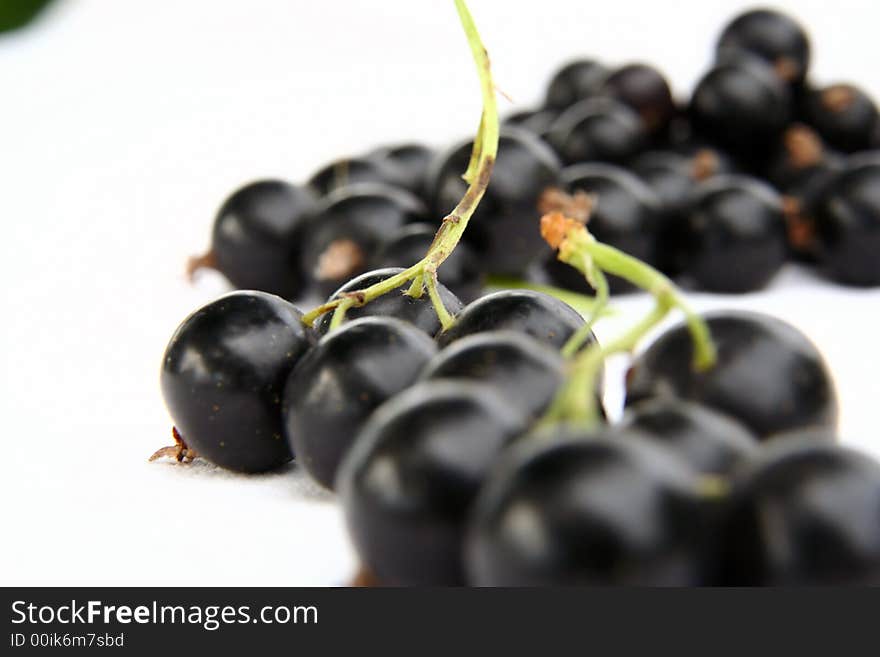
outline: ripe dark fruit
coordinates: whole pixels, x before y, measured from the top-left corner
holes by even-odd
[[[733,153],[749,160],[761,160],[764,153],[780,134],[788,123],[790,112],[790,98],[788,90],[770,71],[762,66],[739,61],[734,63],[718,64],[701,79],[693,93],[689,108],[690,117],[697,132],[706,138],[728,149]]]
[[[546,107],[559,110],[563,110],[577,102],[595,95],[599,90],[608,72],[604,66],[593,60],[577,60],[566,65],[556,73],[549,83],[545,103]]]
[[[487,386],[466,382],[431,381],[411,388],[378,409],[359,435],[339,474],[338,486],[351,537],[364,564],[386,585],[458,585],[463,583],[461,546],[466,518],[478,490],[502,448],[524,428],[515,411]]]
[[[527,130],[540,137],[544,138],[549,132],[553,124],[560,114],[558,110],[547,108],[535,110],[524,110],[507,116],[504,121],[504,125],[509,125],[521,128]]]
[[[662,218],[659,201],[649,187],[630,172],[616,166],[604,164],[591,164],[570,166],[563,171],[564,188],[570,192],[583,191],[595,196],[596,201],[589,217],[589,230],[596,238],[648,263],[656,263],[658,234]],[[592,290],[581,273],[568,265],[558,261],[554,254],[545,259],[543,267],[548,276],[556,285],[580,292],[591,293]],[[631,285],[622,279],[609,275],[608,280],[611,292],[620,292],[632,289]]]
[[[428,169],[435,156],[434,150],[420,144],[410,143],[377,149],[369,154],[368,158],[378,163],[385,172],[387,182],[405,189],[421,197],[424,193],[424,180]]]
[[[880,286],[880,202],[880,160],[873,164],[869,161],[862,165],[850,166],[826,188],[815,209],[816,234],[818,242],[818,258],[830,276],[842,283],[861,286]]]
[[[721,580],[724,584],[788,586],[815,585],[880,585],[880,464],[863,454],[824,443],[792,441],[772,444],[770,450],[745,473],[734,489],[724,522],[721,538]]]
[[[404,190],[384,185],[363,183],[342,189],[324,198],[315,214],[308,222],[305,246],[303,250],[303,265],[313,278],[318,293],[329,294],[355,276],[367,270],[373,253],[387,236],[407,224],[426,219],[426,209],[419,199]]]
[[[805,103],[805,118],[818,132],[826,142],[834,148],[849,153],[871,148],[874,134],[880,121],[877,107],[871,98],[863,91],[857,87],[849,84],[836,84],[811,92],[807,97]]]
[[[703,502],[698,494],[698,477],[688,466],[668,452],[635,436],[625,438],[619,430],[604,427],[590,434],[564,427],[535,445],[524,444],[500,463],[479,495],[473,514],[466,543],[465,557],[469,583],[479,586],[514,586],[633,585],[656,586],[698,585],[704,582],[702,524]]]
[[[686,218],[677,233],[681,269],[703,289],[716,292],[737,293],[752,291],[764,287],[785,263],[787,254],[786,229],[781,197],[765,183],[743,176],[724,176],[710,180],[698,188]]]
[[[762,439],[779,432],[811,426],[836,427],[838,408],[835,387],[823,358],[814,345],[796,328],[776,318],[761,313],[728,311],[705,315],[718,355],[717,364],[706,372],[696,372],[692,367],[692,343],[689,331],[681,324],[667,331],[636,358],[627,376],[627,405],[647,399],[671,396],[703,404],[738,419]]]
[[[619,101],[609,98],[593,98],[578,103],[565,110],[553,124],[546,138],[567,165],[589,161],[622,163],[634,156],[644,146],[646,135],[642,122],[636,111]]]
[[[656,134],[666,128],[676,113],[676,107],[669,84],[663,75],[654,67],[643,64],[629,64],[614,71],[605,80],[599,92],[611,96],[630,107],[638,114],[646,131],[650,134]]]
[[[540,254],[549,250],[540,235],[539,224],[538,200],[545,189],[558,185],[559,161],[551,148],[540,139],[526,130],[508,126],[502,130],[497,158],[487,191],[468,226],[464,239],[476,252],[485,270],[492,273],[518,275]],[[471,152],[471,143],[465,143],[451,150],[435,162],[428,177],[433,215],[443,217],[453,209],[462,197],[467,186],[461,176],[467,170]]]
[[[737,52],[743,52],[761,59],[768,65],[781,80],[796,85],[802,83],[809,67],[810,59],[810,44],[806,33],[802,27],[790,17],[772,10],[760,9],[746,12],[733,20],[723,31],[717,45],[717,54],[721,60]]]
[[[333,486],[337,468],[361,427],[375,408],[410,385],[437,350],[433,341],[413,326],[397,319],[370,317],[351,322],[321,339],[291,372],[285,387],[283,407],[285,432],[298,464],[304,467],[317,482],[329,488]]]
[[[310,338],[301,322],[302,312],[279,297],[259,292],[241,291],[228,294],[201,308],[185,319],[173,335],[165,351],[160,379],[164,400],[176,427],[188,447],[209,461],[227,469],[244,472],[266,471],[282,465],[291,459],[290,449],[283,437],[281,397],[288,373],[310,348]]]
[[[392,317],[406,321],[430,336],[436,335],[441,329],[440,321],[427,293],[418,298],[404,294],[411,287],[407,284],[376,299],[361,307],[352,307],[346,314],[347,319],[371,316]],[[349,281],[332,295],[331,299],[337,298],[347,293],[364,289],[382,281],[400,272],[402,268],[388,268],[368,272]],[[438,286],[441,298],[447,310],[454,315],[462,309],[463,305],[459,299],[441,283]],[[317,332],[322,335],[328,332],[333,312],[322,316],[316,323]]]
[[[361,183],[388,183],[388,171],[376,160],[365,158],[345,158],[330,163],[319,170],[308,180],[307,185],[317,196],[322,197],[342,188]]]
[[[392,234],[380,245],[371,260],[373,270],[391,267],[408,267],[423,258],[433,242],[437,229],[436,225],[421,223],[406,225]],[[478,259],[470,246],[460,242],[438,269],[439,279],[461,300],[467,302],[479,296],[483,289],[485,278]]]
[[[827,166],[829,161],[835,159],[834,154],[828,151],[820,136],[811,128],[803,124],[795,123],[788,127],[782,135],[779,146],[766,168],[766,177],[781,193],[800,186],[818,169]]]
[[[565,377],[564,361],[558,351],[533,339],[525,334],[512,331],[491,331],[465,337],[448,346],[430,361],[421,375],[421,379],[447,379],[470,380],[488,384],[505,399],[508,404],[526,417],[530,422],[538,419],[549,406]]]
[[[315,210],[316,203],[310,191],[278,180],[264,180],[249,184],[238,190],[224,202],[217,215],[212,231],[211,264],[237,288],[262,290],[288,298],[294,298],[304,290],[307,280],[299,264],[301,253],[304,223]],[[197,268],[203,259],[198,259],[193,264]]]
[[[469,304],[461,311],[452,327],[437,336],[439,344],[444,346],[466,336],[482,332],[508,330],[524,333],[541,342],[558,350],[584,325],[584,320],[578,312],[557,298],[538,292],[527,290],[507,290],[489,294]],[[596,341],[594,337],[586,345]]]
[[[755,454],[758,448],[757,438],[743,425],[732,418],[695,403],[674,399],[655,399],[642,402],[630,408],[624,417],[621,427],[636,433],[646,440],[660,444],[675,453],[699,473],[707,475],[728,476]]]

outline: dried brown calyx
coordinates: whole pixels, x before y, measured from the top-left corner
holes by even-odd
[[[567,217],[578,221],[584,224],[588,223],[592,211],[597,201],[597,197],[582,190],[569,193],[556,187],[545,189],[539,198],[537,209],[542,216],[553,213],[559,213]]]
[[[197,457],[197,453],[191,448],[186,443],[176,427],[172,427],[172,434],[175,444],[161,448],[149,457],[149,461],[151,462],[161,458],[171,458],[180,463],[190,463]]]
[[[816,165],[822,160],[824,153],[823,145],[819,136],[810,128],[801,124],[795,124],[787,129],[783,137],[784,147],[789,161],[795,168],[802,169]]]
[[[782,197],[783,205],[783,213],[785,218],[788,241],[792,248],[802,253],[810,252],[814,246],[815,236],[815,229],[813,221],[806,213],[802,202],[796,198],[788,195]]]
[[[339,239],[330,243],[319,257],[314,272],[315,279],[319,281],[347,279],[362,269],[365,264],[365,259],[363,251],[357,243],[349,239]]]
[[[852,89],[845,85],[833,85],[821,92],[821,102],[824,107],[830,111],[836,113],[843,112],[851,106],[855,99],[855,95]]]
[[[189,281],[193,280],[197,272],[202,269],[217,269],[217,261],[213,250],[206,251],[206,253],[188,258],[185,270],[186,275]]]
[[[717,174],[720,167],[719,159],[716,153],[710,149],[704,148],[698,150],[693,156],[691,162],[691,177],[697,181],[703,181]]]

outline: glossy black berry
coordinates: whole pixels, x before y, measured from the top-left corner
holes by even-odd
[[[781,268],[787,257],[786,228],[781,198],[775,190],[759,180],[742,176],[724,176],[715,178],[700,185],[685,218],[676,233],[678,243],[680,268],[702,289],[715,292],[740,293],[756,290],[765,286]]]
[[[699,134],[745,159],[753,161],[761,159],[768,148],[774,143],[789,121],[790,113],[790,95],[786,86],[765,67],[740,61],[718,64],[700,80],[692,95],[689,110],[691,121]]]
[[[664,130],[675,115],[677,110],[669,84],[663,74],[654,67],[644,64],[630,64],[621,67],[609,74],[599,92],[614,98],[632,108],[640,118],[645,131],[650,134],[656,134]]]
[[[459,313],[453,326],[438,336],[439,345],[444,346],[464,337],[482,332],[508,330],[524,333],[541,342],[558,350],[584,325],[584,320],[577,311],[553,296],[529,290],[505,290],[486,295],[469,304]]]
[[[426,219],[427,210],[418,198],[404,190],[384,185],[364,183],[347,187],[331,194],[322,200],[316,212],[307,224],[305,245],[303,251],[303,265],[314,280],[317,291],[323,295],[329,294],[355,276],[368,270],[373,253],[387,236],[407,224]]]
[[[622,163],[633,157],[645,145],[646,135],[641,119],[635,110],[614,99],[602,97],[582,101],[565,110],[553,124],[547,136],[548,141],[566,164],[589,162],[601,162]]]
[[[702,502],[699,496],[697,475],[683,462],[662,449],[635,436],[625,437],[620,431],[606,427],[591,433],[561,427],[554,435],[528,439],[499,463],[477,499],[466,540],[465,557],[469,583],[480,586],[521,586],[628,585],[665,586],[704,584]]]
[[[305,289],[307,279],[300,265],[304,224],[315,210],[316,202],[308,190],[278,180],[263,180],[246,185],[230,196],[219,209],[213,226],[211,251],[215,267],[237,288],[261,290],[293,299]]]
[[[466,519],[476,495],[502,448],[522,431],[523,425],[515,410],[485,385],[467,382],[430,381],[413,387],[379,408],[361,432],[341,468],[337,482],[349,530],[362,563],[385,585],[458,585],[463,583],[461,547]]]
[[[488,384],[514,408],[531,422],[539,419],[549,405],[565,378],[564,360],[556,349],[541,343],[525,334],[508,330],[479,333],[462,338],[449,345],[430,361],[421,375],[421,379],[446,379],[471,380]]]
[[[718,352],[717,365],[706,371],[697,373],[692,366],[692,341],[687,329],[681,324],[668,330],[636,358],[627,377],[627,405],[647,399],[672,396],[697,402],[727,414],[743,423],[762,439],[778,432],[813,426],[836,427],[838,413],[837,396],[830,373],[819,351],[800,331],[779,319],[755,312],[730,311],[706,314],[705,318]]]
[[[648,263],[656,263],[658,236],[662,219],[659,201],[649,187],[629,171],[613,165],[601,164],[568,166],[563,173],[564,188],[571,193],[580,190],[595,196],[595,201],[589,219],[589,230],[597,239]],[[593,293],[582,273],[557,259],[555,254],[550,254],[543,263],[543,269],[554,284],[579,292]],[[609,274],[608,280],[611,292],[620,292],[632,289],[628,282]]]
[[[414,223],[403,227],[391,234],[378,248],[371,260],[371,269],[380,269],[392,267],[409,267],[423,258],[432,244],[438,227],[434,224]],[[478,297],[482,292],[485,281],[485,275],[477,257],[473,250],[467,243],[461,241],[438,269],[439,280],[461,300],[468,302]]]
[[[819,261],[831,277],[840,282],[860,286],[880,286],[880,190],[880,160],[850,166],[830,183],[817,203],[814,215]]]
[[[440,321],[427,293],[417,298],[405,294],[410,287],[408,283],[399,288],[381,296],[361,307],[353,307],[345,314],[348,320],[367,316],[392,317],[406,321],[430,336],[435,336],[441,329]],[[334,299],[346,293],[364,289],[382,281],[400,272],[403,268],[387,268],[367,272],[349,281],[333,294],[329,299]],[[438,287],[441,298],[447,310],[454,315],[462,309],[463,304],[442,282]],[[316,323],[316,331],[322,335],[328,332],[333,312],[322,316]]]
[[[851,84],[835,84],[811,92],[806,96],[804,112],[805,119],[822,137],[830,146],[846,153],[851,153],[871,148],[874,135],[880,120],[876,104],[864,91]]]
[[[546,188],[558,186],[559,162],[551,148],[540,139],[526,130],[509,126],[502,130],[496,160],[488,188],[469,224],[464,240],[474,248],[485,270],[492,273],[518,275],[540,254],[549,250],[540,235],[538,200]],[[432,211],[435,216],[444,217],[454,208],[464,195],[467,185],[461,176],[467,169],[473,145],[469,142],[454,148],[436,160],[428,177]]]
[[[548,86],[545,103],[546,107],[559,110],[563,110],[577,102],[593,96],[598,92],[608,73],[607,69],[601,64],[593,60],[577,60],[567,64],[554,75]]]
[[[734,489],[721,531],[721,583],[737,585],[802,586],[807,585],[880,585],[880,464],[862,453],[824,443],[791,441],[771,444],[763,457],[744,473]]]
[[[375,408],[413,383],[436,350],[435,343],[421,331],[403,321],[391,318],[369,317],[350,322],[323,338],[294,368],[286,382],[283,404],[285,433],[299,465],[305,468],[316,481],[327,487],[332,487],[339,464],[353,442],[357,433]]]
[[[737,17],[726,26],[719,39],[716,51],[719,59],[726,59],[740,52],[760,58],[781,80],[796,85],[803,82],[809,67],[811,50],[808,36],[802,27],[792,18],[779,12],[766,9],[758,9],[746,12]]]
[[[288,373],[310,348],[310,338],[301,322],[302,313],[294,306],[278,297],[260,292],[242,291],[227,294],[201,308],[185,319],[172,336],[164,355],[160,379],[164,400],[176,427],[188,447],[209,461],[227,469],[245,472],[260,472],[280,466],[291,459],[291,452],[283,436],[281,398]]]
[[[519,111],[509,115],[504,119],[503,124],[521,128],[526,130],[542,138],[547,136],[553,124],[560,114],[559,110],[548,108]]]
[[[700,474],[723,476],[730,476],[737,467],[743,465],[757,452],[758,444],[756,436],[737,420],[695,403],[677,399],[666,398],[647,400],[628,408],[620,426],[639,435],[644,439],[660,444],[681,458]]]
[[[406,143],[382,148],[372,151],[367,157],[380,165],[385,173],[385,181],[389,183],[405,189],[421,197],[424,193],[424,182],[429,167],[436,155],[433,150],[423,145],[415,143]]]
[[[387,184],[389,180],[388,170],[376,159],[356,157],[339,159],[326,165],[312,175],[307,184],[313,193],[319,197],[325,196],[339,189],[361,183],[378,183]]]

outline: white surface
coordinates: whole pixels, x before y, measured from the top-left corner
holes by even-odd
[[[295,470],[250,478],[206,468],[146,463],[151,450],[168,442],[169,422],[156,384],[161,354],[173,329],[186,314],[224,289],[222,280],[208,276],[191,288],[181,276],[184,259],[205,245],[214,211],[227,193],[247,180],[268,175],[302,179],[326,161],[387,142],[416,139],[439,146],[472,132],[480,115],[477,84],[451,1],[406,0],[314,2],[302,0],[190,0],[186,2],[61,0],[35,29],[0,38],[0,270],[2,274],[2,416],[0,584],[120,585],[314,585],[342,583],[355,563],[336,506]],[[744,3],[713,1],[670,3],[471,0],[471,6],[493,58],[498,85],[523,105],[538,101],[545,79],[564,60],[583,53],[616,62],[641,59],[655,62],[684,94],[706,66],[717,29]],[[741,297],[694,297],[697,307],[744,306],[769,311],[800,325],[822,348],[838,379],[846,440],[880,455],[877,421],[880,291],[847,291],[788,268],[768,292]],[[814,32],[818,80],[853,79],[880,97],[876,52],[880,7],[874,2],[785,1]],[[617,321],[629,321],[646,299],[630,298],[620,304],[626,311]],[[616,325],[599,326],[600,338]]]

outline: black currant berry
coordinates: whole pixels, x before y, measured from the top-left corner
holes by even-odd
[[[506,290],[489,294],[470,303],[459,313],[453,326],[438,336],[439,345],[445,346],[463,337],[482,332],[509,330],[524,333],[541,342],[556,349],[561,349],[572,336],[585,324],[580,314],[565,303],[550,295],[529,290]],[[594,336],[586,344],[596,341]]]
[[[804,108],[805,120],[814,127],[826,142],[834,148],[847,153],[870,149],[880,120],[877,107],[872,99],[863,91],[857,87],[849,84],[835,84],[824,88],[813,91],[807,95]]]
[[[769,449],[737,482],[721,526],[721,583],[738,585],[802,586],[807,585],[880,585],[880,464],[862,453],[821,442],[785,441],[768,445]]]
[[[291,460],[291,452],[283,436],[281,397],[288,373],[310,348],[310,337],[301,322],[302,313],[294,306],[278,297],[260,292],[240,291],[225,295],[194,312],[175,331],[165,351],[160,379],[163,396],[176,428],[189,448],[209,461],[227,469],[245,472],[267,471]]]
[[[546,410],[565,378],[564,360],[558,351],[522,333],[507,330],[478,333],[458,340],[444,349],[428,363],[420,378],[425,379],[450,379],[471,380],[488,384],[530,422],[537,420]]]
[[[388,235],[409,223],[426,220],[427,210],[418,198],[404,190],[384,185],[363,183],[338,190],[323,199],[314,215],[306,224],[306,237],[303,253],[303,265],[314,280],[318,292],[323,295],[329,294],[355,276],[367,270],[373,253]]]
[[[755,179],[737,175],[717,177],[699,185],[686,217],[676,232],[680,268],[703,289],[715,292],[738,293],[752,291],[764,287],[785,263],[787,255],[786,227],[781,197],[771,187]]]
[[[409,267],[423,258],[432,244],[437,230],[437,225],[422,223],[414,223],[403,227],[388,236],[378,248],[371,260],[371,269],[382,269],[392,267]],[[458,244],[438,269],[438,277],[458,298],[465,302],[475,299],[482,293],[485,281],[485,275],[473,250],[468,244],[462,242]]]
[[[656,586],[699,585],[704,583],[702,502],[696,473],[669,452],[636,436],[624,437],[621,431],[605,427],[590,433],[565,427],[557,429],[555,435],[527,437],[495,467],[475,504],[466,541],[465,559],[469,583],[479,586],[514,586],[633,585]]]
[[[508,125],[524,129],[542,138],[546,137],[555,121],[561,113],[557,110],[548,108],[543,109],[519,111],[507,116],[503,122],[503,125]]]
[[[488,188],[469,224],[464,240],[473,247],[486,271],[499,274],[520,275],[539,254],[549,250],[540,235],[538,201],[544,190],[558,185],[559,163],[551,148],[540,139],[526,130],[506,126],[501,133],[497,157]],[[464,195],[467,185],[461,176],[466,171],[470,160],[472,144],[468,142],[451,150],[435,162],[428,177],[432,198],[431,206],[435,216],[442,217],[449,213]]]
[[[760,160],[768,148],[774,143],[789,121],[790,111],[790,97],[787,87],[765,67],[741,61],[718,64],[701,79],[693,93],[688,112],[698,133],[743,158],[750,160]]]
[[[403,188],[420,197],[424,195],[424,182],[429,167],[435,156],[435,151],[423,145],[414,143],[408,143],[378,149],[371,152],[367,157],[381,166],[385,173],[385,182]]]
[[[466,518],[478,491],[502,448],[523,430],[523,423],[514,409],[487,386],[468,382],[431,381],[418,384],[379,408],[364,427],[340,470],[337,484],[352,540],[364,565],[385,585],[458,585],[464,583],[461,548]]]
[[[602,97],[582,101],[565,110],[553,124],[547,136],[548,141],[566,164],[593,162],[623,163],[635,155],[645,145],[646,135],[641,119],[635,110],[614,99]]]
[[[278,180],[263,180],[246,185],[230,196],[223,204],[217,214],[212,231],[212,242],[210,254],[193,262],[193,268],[208,263],[219,271],[237,288],[261,290],[292,299],[305,290],[307,279],[300,265],[304,224],[315,210],[316,202],[308,190]]]
[[[367,158],[345,158],[330,163],[320,169],[308,180],[307,184],[314,194],[321,198],[337,190],[359,183],[378,183],[387,184],[389,176],[388,171],[378,160]]]
[[[770,67],[781,80],[796,85],[803,82],[809,67],[811,50],[808,36],[802,27],[792,18],[775,11],[764,9],[759,9],[746,12],[737,17],[726,26],[719,39],[716,50],[719,60],[724,60],[741,52],[759,58]]]
[[[778,148],[770,159],[765,171],[767,180],[781,192],[786,193],[791,189],[802,187],[818,170],[827,168],[838,159],[834,153],[828,151],[820,136],[811,128],[803,124],[796,123],[789,126],[782,135]]]
[[[408,323],[392,318],[370,317],[350,322],[323,338],[298,364],[289,375],[284,392],[283,409],[285,433],[299,465],[303,466],[317,482],[328,488],[332,487],[338,466],[361,427],[375,408],[413,383],[428,361],[436,353],[436,345],[429,337]]]
[[[755,454],[758,448],[757,438],[743,425],[732,418],[699,404],[677,399],[654,399],[644,401],[628,409],[620,426],[639,435],[644,439],[663,445],[681,458],[700,474],[709,475],[728,476]]]
[[[832,278],[840,282],[860,286],[880,286],[880,159],[873,163],[869,159],[863,164],[850,165],[827,186],[816,205],[814,217],[819,261]]]
[[[562,176],[565,189],[570,192],[582,191],[594,196],[595,201],[590,214],[588,226],[590,231],[597,239],[648,263],[655,263],[657,259],[658,234],[662,218],[659,200],[647,185],[630,172],[614,165],[602,164],[574,165],[565,169]],[[592,293],[592,289],[586,281],[582,273],[557,259],[554,253],[544,260],[543,269],[554,284],[577,292]],[[629,283],[613,275],[608,275],[608,281],[611,292],[621,292],[633,289]]]
[[[391,317],[406,321],[430,336],[435,336],[441,330],[441,323],[427,293],[418,298],[405,294],[411,286],[407,283],[399,288],[381,296],[361,307],[352,307],[346,314],[347,319],[370,316]],[[338,298],[346,293],[362,290],[401,272],[403,268],[387,268],[367,272],[349,281],[335,292],[329,299]],[[463,304],[450,290],[440,283],[438,287],[441,298],[447,310],[454,315],[462,309]],[[316,331],[321,335],[328,332],[333,313],[332,311],[322,316],[316,323]]]
[[[814,345],[796,328],[774,317],[754,312],[730,311],[706,314],[705,318],[718,352],[717,364],[706,372],[696,372],[692,366],[692,339],[684,324],[669,329],[636,358],[627,376],[627,405],[647,399],[672,396],[697,402],[734,417],[763,439],[777,432],[812,426],[836,427],[838,408],[835,387],[823,358]]]
[[[654,67],[643,64],[629,64],[615,70],[606,78],[600,90],[601,94],[610,96],[632,108],[641,119],[643,127],[648,134],[655,135],[665,130],[677,112],[676,105],[669,84],[663,74]]]
[[[562,111],[577,102],[597,94],[608,72],[604,66],[593,60],[577,60],[567,64],[554,75],[548,86],[545,103],[546,107]]]

